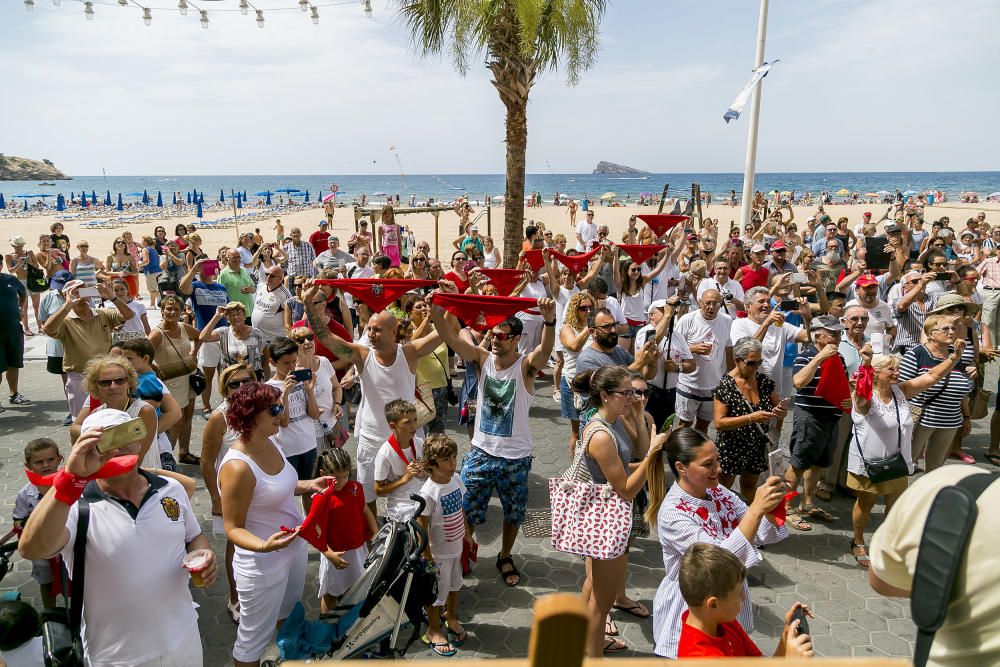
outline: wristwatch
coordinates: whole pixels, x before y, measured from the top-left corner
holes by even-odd
[[[556,319],[554,319],[550,321],[543,321],[544,326],[550,327],[554,327],[556,323]]]

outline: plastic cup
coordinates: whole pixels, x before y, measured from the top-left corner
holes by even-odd
[[[208,567],[209,561],[208,555],[200,550],[188,553],[183,562],[183,566],[189,573],[191,577],[192,583],[196,588],[204,588],[206,584],[203,575],[204,570]]]

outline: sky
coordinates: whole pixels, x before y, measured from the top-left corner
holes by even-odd
[[[94,21],[87,21],[78,0],[37,0],[31,13],[18,0],[0,2],[0,52],[5,96],[0,105],[0,153],[51,160],[70,175],[139,175],[222,174],[360,174],[397,172],[393,145],[406,172],[416,174],[501,173],[505,170],[504,111],[479,55],[463,79],[446,58],[418,58],[390,0],[373,0],[374,18],[366,18],[358,1],[320,7],[317,26],[290,0],[259,0],[267,21],[263,30],[236,10],[239,0],[194,0],[210,13],[209,29],[201,29],[196,10],[181,17],[174,0],[151,0],[153,25],[144,27],[139,8],[122,8],[113,0],[96,0]],[[757,172],[1000,170],[1000,141],[993,122],[1000,104],[999,3],[988,0],[770,0],[765,60],[780,59],[763,83]],[[742,172],[750,111],[728,125],[721,118],[753,69],[759,6],[755,0],[609,0],[601,31],[600,60],[571,88],[563,71],[548,72],[535,83],[528,109],[528,173],[582,173],[604,159],[653,172]]]

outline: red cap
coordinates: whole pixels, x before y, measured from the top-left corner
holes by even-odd
[[[863,217],[871,217],[872,215],[872,213],[868,211],[867,211],[863,213]]]
[[[876,277],[870,273],[865,273],[858,278],[854,284],[858,287],[866,287],[879,284]]]
[[[783,241],[777,239],[770,247],[771,251],[786,249],[786,246]]]

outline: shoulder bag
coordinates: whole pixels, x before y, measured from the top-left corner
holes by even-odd
[[[631,502],[624,500],[607,484],[595,484],[591,479],[584,460],[590,440],[597,431],[604,431],[614,440],[614,434],[603,423],[592,421],[587,427],[582,442],[578,444],[572,465],[563,476],[549,479],[552,533],[552,547],[558,551],[601,560],[609,560],[617,558],[625,552],[632,526],[632,513]]]
[[[44,663],[46,667],[83,667],[85,663],[81,632],[82,609],[84,592],[86,549],[90,515],[89,501],[81,497],[78,503],[78,515],[77,530],[73,548],[74,559],[72,577],[70,588],[70,607],[67,615],[61,608],[55,613],[47,612],[42,627],[42,642]]]
[[[893,401],[897,422],[897,452],[887,457],[876,459],[866,459],[857,435],[857,429],[854,429],[854,440],[868,480],[874,484],[891,481],[909,475],[909,467],[901,453],[901,425],[897,397],[893,391]],[[873,399],[878,398],[873,395]]]
[[[190,374],[197,369],[196,361],[188,354],[181,354],[169,335],[162,327],[158,327],[161,331],[163,336],[168,342],[175,353],[177,360],[166,363],[158,362],[158,366],[161,380],[171,380],[186,375]]]
[[[416,426],[420,428],[431,422],[436,417],[436,410],[430,380],[420,380],[415,384],[414,398],[413,403],[416,409]]]

